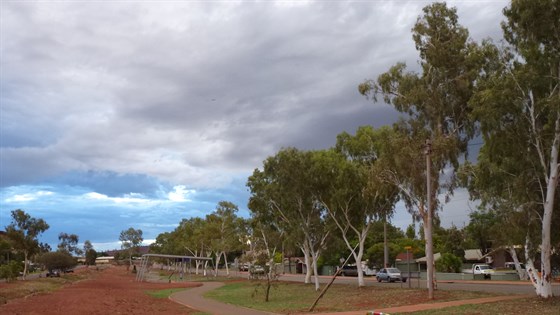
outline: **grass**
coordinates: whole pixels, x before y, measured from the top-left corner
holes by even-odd
[[[408,289],[374,286],[359,288],[354,285],[334,284],[316,306],[315,311],[322,312],[327,312],[362,310],[381,308],[414,304],[438,302],[493,296],[487,293],[466,291],[437,291],[434,302],[427,299],[427,293],[425,289]],[[212,298],[227,303],[271,312],[282,313],[306,312],[320,293],[314,290],[314,286],[299,283],[279,282],[271,289],[269,302],[264,302],[264,282],[252,281],[231,282],[220,288],[207,293],[205,297]]]
[[[176,292],[185,290],[185,288],[173,288],[169,289],[155,290],[145,291],[146,293],[147,294],[155,298],[161,299],[162,298],[167,298],[172,294]]]
[[[0,286],[0,304],[5,303],[10,300],[25,297],[31,295],[51,292],[60,288],[64,285],[70,283],[82,280],[86,276],[71,274],[65,274],[58,278],[37,278],[23,281],[19,280],[9,283],[9,285]]]

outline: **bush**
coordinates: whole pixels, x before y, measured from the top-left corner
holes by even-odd
[[[73,267],[77,265],[77,261],[69,254],[66,252],[62,252],[58,251],[56,252],[51,252],[43,254],[40,258],[40,261],[45,267],[49,271],[57,269],[64,271]]]
[[[462,262],[461,258],[458,257],[450,253],[445,253],[443,254],[442,254],[441,258],[436,261],[436,271],[441,272],[450,272],[457,273],[461,272]]]
[[[7,283],[8,282],[9,282],[16,279],[21,271],[23,271],[23,267],[21,263],[19,263],[16,261],[11,261],[10,263],[3,265],[0,266],[0,279],[5,279]]]

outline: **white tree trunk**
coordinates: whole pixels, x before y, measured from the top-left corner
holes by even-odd
[[[314,280],[315,286],[315,290],[318,291],[320,287],[320,285],[318,275],[318,260],[320,253],[320,251],[312,251],[312,261]]]
[[[358,279],[358,285],[359,287],[363,287],[365,286],[364,275],[362,265],[361,263],[364,251],[365,237],[360,239],[358,254],[354,255],[357,267]]]
[[[546,199],[544,205],[544,211],[542,219],[541,250],[541,284],[540,288],[536,288],[538,296],[545,298],[553,297],[552,287],[551,258],[551,226],[554,207],[554,202],[556,190],[558,183],[559,167],[558,160],[560,141],[560,110],[557,114],[558,116],[556,122],[556,135],[551,149],[550,158],[550,170],[547,184]]]
[[[223,251],[225,265],[226,269],[226,276],[230,277],[229,276],[230,274],[229,272],[229,268],[227,258],[227,254],[224,252]]]
[[[527,278],[527,273],[521,268],[520,264],[516,251],[514,247],[510,245],[508,248],[508,250],[512,258],[518,275],[520,280],[526,280]]]
[[[311,276],[312,272],[311,265],[311,259],[309,249],[307,245],[303,245],[305,246],[300,247],[304,255],[304,259],[306,267],[305,273],[306,272],[304,283],[309,284],[311,281]]]

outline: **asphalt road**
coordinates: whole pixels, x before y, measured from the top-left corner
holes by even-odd
[[[531,283],[527,282],[507,281],[495,281],[488,280],[484,281],[445,281],[438,282],[437,289],[444,290],[455,290],[478,291],[502,294],[535,294],[535,291]],[[374,277],[365,277],[366,286],[371,286],[409,288],[409,283],[402,283],[398,282],[392,283],[378,283]],[[282,275],[279,280],[304,282],[304,275],[290,275]],[[338,276],[334,283],[357,284],[357,277],[342,277]],[[426,281],[422,280],[412,279],[410,286],[413,288],[426,288]],[[555,296],[560,296],[560,283],[553,283],[553,292]],[[331,277],[325,276],[320,276],[320,283],[326,283],[330,281]]]

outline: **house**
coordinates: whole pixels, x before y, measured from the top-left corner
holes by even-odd
[[[114,262],[114,256],[101,256],[96,258],[96,264],[109,264]]]
[[[411,252],[402,252],[404,253],[400,253],[396,256],[395,263],[395,267],[402,271],[418,271],[418,265],[415,259],[414,258],[414,254]]]
[[[486,263],[486,258],[482,253],[480,249],[466,249],[463,259],[464,263],[463,264],[463,269],[467,269],[471,267],[475,263]],[[423,257],[415,260],[419,266],[419,270],[423,271],[427,270],[427,257]],[[434,261],[438,261],[441,257],[441,253],[435,253],[434,256]]]

